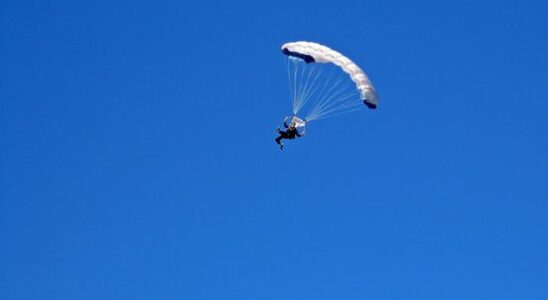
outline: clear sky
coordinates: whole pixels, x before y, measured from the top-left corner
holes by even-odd
[[[548,101],[548,2],[540,0],[454,1],[242,1],[46,1],[0,0],[0,299],[133,299],[548,299]],[[288,142],[283,153],[275,146],[275,129],[291,108],[281,44],[301,39],[324,43],[354,59],[369,75],[379,93],[379,110],[365,110],[310,124],[305,138]]]

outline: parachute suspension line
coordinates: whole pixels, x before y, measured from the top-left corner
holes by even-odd
[[[306,65],[303,67],[308,69],[307,74],[304,84],[303,88],[299,97],[299,102],[297,106],[297,112],[305,105],[314,93],[314,91],[317,87],[316,86],[316,82],[322,73],[323,72],[322,68],[318,68],[316,64],[314,64],[309,67]]]
[[[322,108],[322,114],[324,114],[335,110],[342,109],[343,109],[349,106],[358,105],[361,103],[357,101],[355,101],[357,94],[358,93],[352,92],[341,96],[331,102],[327,102],[329,103],[323,107]],[[352,101],[347,101],[350,100]]]
[[[355,100],[358,95],[356,93],[352,93],[338,99],[341,100],[335,100],[332,104],[325,107],[321,111],[316,114],[316,119],[320,119],[326,116],[332,116],[354,111],[361,109],[362,104],[361,101],[357,101]]]
[[[304,99],[303,106],[304,106],[309,99],[314,95],[320,86],[321,85],[317,84],[316,83],[319,77],[320,78],[323,73],[325,69],[326,68],[319,68],[318,72],[315,73],[315,77],[313,78],[307,93]]]
[[[300,82],[298,74],[299,74],[299,66],[293,62],[288,59],[287,58],[286,65],[289,87],[290,96],[292,101],[292,105],[293,113],[296,114],[296,110],[299,99],[299,94],[301,82]]]
[[[336,96],[341,92],[341,88],[339,87],[342,82],[342,79],[338,79],[333,85],[323,96],[314,109],[314,111],[321,111],[325,105],[326,105]]]
[[[326,113],[316,117],[314,120],[324,119],[333,117],[348,113],[358,111],[362,109],[361,105],[355,106],[353,109],[347,108],[346,109],[332,112]]]
[[[304,104],[306,95],[308,91],[307,89],[309,84],[309,81],[310,77],[314,70],[314,66],[310,68],[309,69],[307,65],[303,65],[302,70],[303,70],[300,81],[302,83],[300,89],[298,97],[298,101],[296,105],[295,113],[296,113],[301,109]],[[305,74],[306,72],[306,80],[304,80]]]
[[[294,58],[287,58],[287,62],[286,64],[291,97],[293,108],[293,114],[297,114],[311,97],[311,93],[315,83],[321,73],[321,68],[317,71],[318,68],[316,64],[309,65]]]
[[[299,111],[299,107],[301,102],[302,102],[302,95],[304,87],[304,83],[305,73],[307,73],[307,65],[303,64],[299,65],[299,67],[301,71],[300,76],[298,80],[299,84],[299,87],[297,93],[297,100],[295,110],[295,114]]]
[[[298,67],[299,66],[294,64],[294,72],[293,76],[294,80],[293,101],[293,113],[296,114],[296,104],[298,100],[297,97],[297,81]]]
[[[324,91],[330,84],[334,77],[332,73],[333,73],[332,70],[334,69],[329,68],[326,66],[328,70],[326,75],[326,79],[321,89],[318,93],[320,95],[325,95]],[[311,110],[311,111],[306,118],[307,121],[315,119],[315,115],[316,109],[320,103],[323,101],[319,100],[316,104]]]
[[[316,119],[322,111],[322,108],[331,100],[340,93],[340,85],[343,81],[343,79],[336,75],[338,74],[333,74],[333,67],[330,70],[329,76],[325,83],[326,83],[319,96],[320,98],[317,103],[312,109],[307,118],[307,119],[312,120]],[[325,89],[328,85],[330,87],[326,92]],[[334,84],[331,84],[331,81],[333,81],[336,80]]]
[[[360,99],[358,93],[353,92],[342,95],[337,95],[333,94],[325,103],[327,103],[313,113],[309,119],[312,120],[324,118],[326,116],[330,116],[334,114],[337,114],[354,111],[360,109],[362,105],[361,101],[357,101],[356,99]]]
[[[336,115],[357,110],[361,107],[361,103],[359,93],[351,82],[347,80],[348,74],[341,72],[335,66],[331,65],[330,75],[326,81],[324,86],[318,95],[319,99],[307,117],[307,121],[315,120],[323,118],[327,116]],[[333,74],[333,70],[340,72]],[[330,86],[326,92],[325,87]],[[334,84],[330,82],[335,81]]]
[[[360,109],[362,104],[359,93],[355,86],[353,81],[349,80],[348,75],[336,65],[329,63],[307,63],[299,58],[286,56],[286,64],[290,95],[292,99],[292,106],[293,114],[297,116],[304,107],[306,110],[303,120],[310,121],[353,111]]]
[[[289,87],[289,91],[293,107],[294,107],[294,98],[293,89],[293,85],[291,77],[291,72],[289,64],[290,63],[288,59],[286,65],[286,66],[288,81]]]
[[[326,99],[322,103],[318,105],[315,111],[319,117],[329,113],[348,108],[350,106],[359,105],[361,102],[354,100],[358,97],[358,93],[352,86],[344,85],[330,93],[326,94]],[[337,87],[340,82],[341,81],[337,82]]]
[[[294,109],[295,105],[295,98],[294,87],[294,83],[292,79],[292,73],[291,75],[292,70],[289,65],[290,63],[288,59],[287,63],[286,68],[287,66],[287,71],[289,87],[289,91],[291,99],[292,106]]]

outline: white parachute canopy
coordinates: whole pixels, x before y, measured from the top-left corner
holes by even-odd
[[[363,104],[372,109],[377,108],[378,100],[375,90],[367,76],[360,67],[342,54],[327,47],[313,42],[291,42],[283,45],[281,49],[287,57],[287,66],[288,78],[293,106],[293,114],[297,116],[303,108],[308,108],[304,121],[310,121],[338,114],[357,110],[361,108]]]

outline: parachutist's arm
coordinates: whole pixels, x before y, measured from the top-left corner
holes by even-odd
[[[289,127],[285,121],[284,124],[284,128],[288,128]]]

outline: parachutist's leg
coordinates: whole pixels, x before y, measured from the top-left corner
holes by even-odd
[[[281,150],[283,150],[284,145],[283,144],[281,141],[283,138],[281,135],[279,136],[278,136],[275,140],[278,145],[279,145]]]

